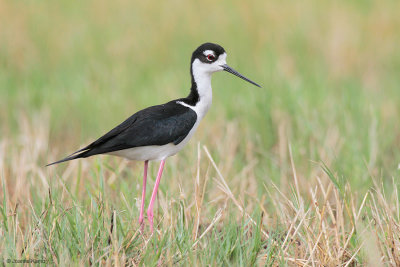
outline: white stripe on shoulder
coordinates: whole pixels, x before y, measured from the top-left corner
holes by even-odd
[[[194,106],[192,106],[183,102],[184,101],[176,101],[176,103],[186,107],[188,107],[194,110]]]

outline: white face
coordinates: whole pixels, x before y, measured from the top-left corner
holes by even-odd
[[[216,45],[210,43],[206,43],[193,52],[194,59],[192,63],[192,73],[195,81],[197,85],[201,84],[205,87],[211,87],[211,77],[214,72],[218,72],[223,70],[232,74],[256,86],[261,87],[261,86],[247,78],[226,64],[226,59],[227,55],[223,48]],[[202,48],[204,45],[204,51]]]
[[[226,60],[227,54],[225,53],[222,54],[217,58],[214,51],[210,50],[207,50],[203,51],[204,58],[202,58],[202,60],[198,59],[198,58],[194,60],[193,65],[193,70],[196,71],[200,71],[210,73],[210,74],[216,72],[221,71],[224,69],[220,66],[226,64]]]

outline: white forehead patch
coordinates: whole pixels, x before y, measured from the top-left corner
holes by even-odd
[[[211,50],[206,50],[202,53],[206,56],[207,56],[211,54],[211,55],[215,56],[215,52]]]
[[[226,61],[227,53],[225,52],[219,56],[219,60],[224,61]]]

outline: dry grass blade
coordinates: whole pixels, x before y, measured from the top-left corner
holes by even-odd
[[[364,243],[363,242],[352,256],[347,262],[344,266],[345,267],[349,266],[353,261],[354,259],[357,255],[360,250],[363,246]]]
[[[303,202],[300,193],[299,184],[296,170],[293,158],[292,149],[290,143],[288,144],[289,150],[290,162],[291,164],[293,175],[296,191],[298,202],[300,207],[303,207]]]
[[[196,247],[196,246],[201,239],[208,233],[221,218],[222,217],[222,213],[223,209],[219,209],[216,213],[212,221],[208,227],[204,231],[197,240],[193,243],[192,248]]]
[[[296,216],[295,217],[291,223],[289,229],[285,238],[281,246],[281,249],[284,250],[285,248],[286,243],[288,240],[291,232],[300,214],[300,212],[297,212]]]
[[[245,214],[245,215],[256,227],[258,226],[256,221],[246,212],[245,212],[243,208],[240,204],[236,199],[232,193],[230,189],[218,168],[215,162],[211,156],[206,146],[202,146],[205,151],[209,159],[216,171],[221,182],[223,186],[223,188],[222,188],[227,195],[233,202],[239,210],[240,212]],[[269,238],[269,235],[263,230],[261,230],[262,234],[267,238]]]
[[[298,225],[297,225],[293,234],[292,235],[292,239],[297,235],[302,225],[306,219],[308,214],[309,213],[311,209],[309,209],[303,214],[303,218],[300,221]],[[286,254],[289,248],[289,243],[288,245],[284,250],[284,254]],[[288,242],[290,243],[292,242]]]

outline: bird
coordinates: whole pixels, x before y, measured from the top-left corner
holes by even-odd
[[[144,210],[148,167],[149,161],[161,161],[147,211],[147,218],[149,222],[151,231],[153,233],[154,204],[164,167],[167,158],[176,154],[188,143],[212,104],[212,95],[211,78],[213,73],[224,71],[228,72],[256,86],[261,87],[226,64],[227,54],[222,46],[209,42],[200,45],[192,54],[190,67],[191,83],[190,94],[186,97],[173,100],[164,104],[152,106],[139,111],[134,114],[117,126],[90,144],[62,159],[46,165],[48,166],[76,159],[89,157],[94,155],[105,154],[117,156],[131,160],[144,162],[143,184],[139,220],[139,224],[142,231],[144,223]]]

